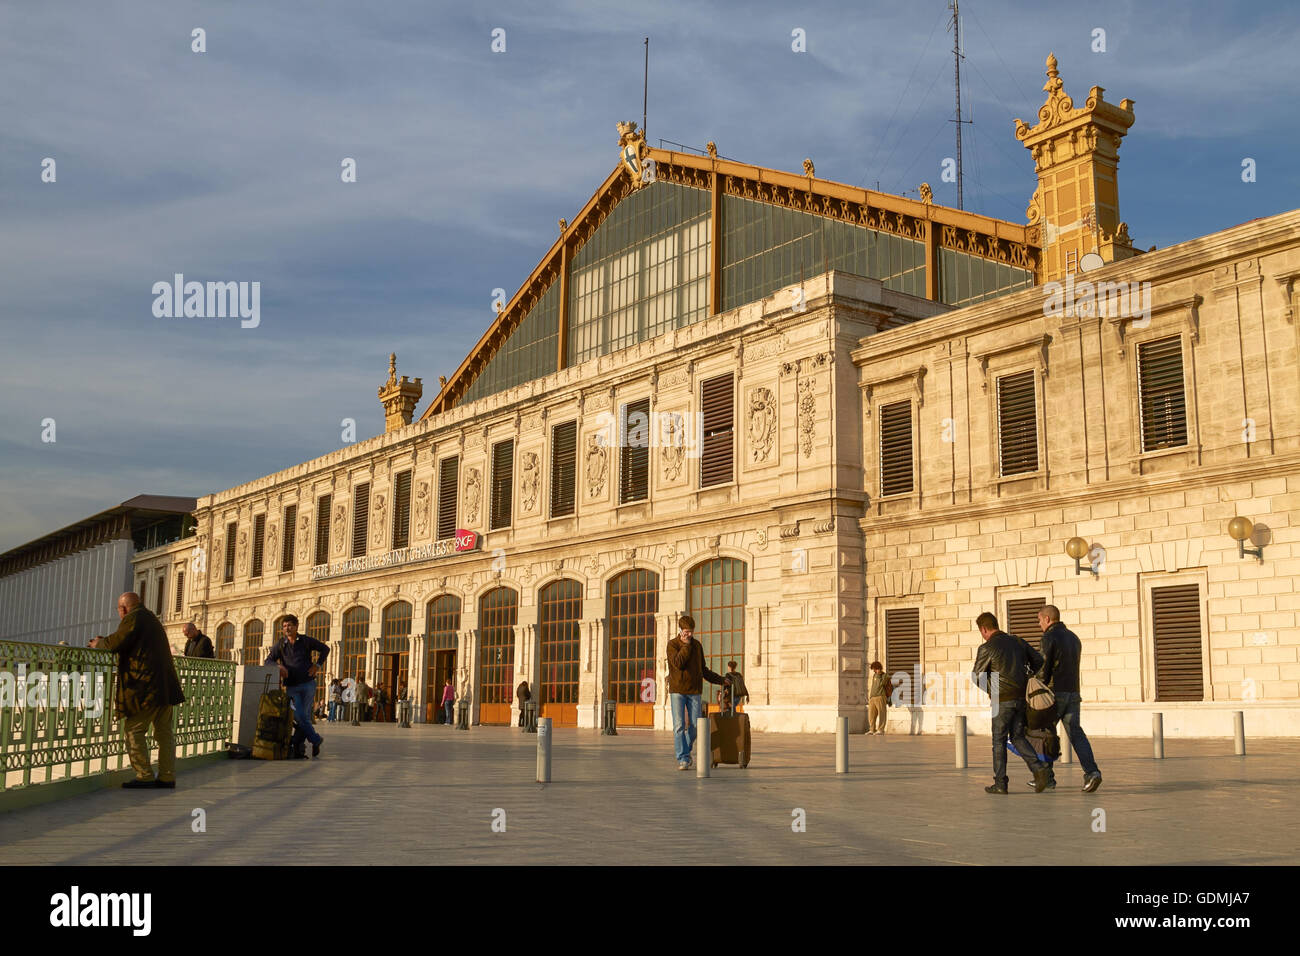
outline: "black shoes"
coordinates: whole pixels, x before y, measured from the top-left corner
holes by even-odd
[[[320,753],[321,745],[323,743],[323,739],[322,741],[312,744],[312,753],[311,755],[313,759],[318,757]]]
[[[991,794],[996,794],[1007,795],[1008,793],[1007,785],[999,783],[985,787],[985,792]]]
[[[1055,790],[1057,785],[1055,779],[1053,778],[1049,780],[1046,790]],[[1036,786],[1035,781],[1031,780],[1026,783],[1030,788],[1034,788]]]
[[[121,787],[124,789],[152,789],[156,787],[156,781],[153,779],[140,780],[142,779],[134,779],[122,783]]]
[[[290,753],[290,759],[298,760],[307,759],[307,755],[305,749],[295,749]]]
[[[1040,767],[1034,771],[1034,788],[1036,793],[1040,793],[1047,789],[1048,785],[1051,780],[1051,770],[1046,767]]]
[[[176,789],[176,780],[170,780],[166,781],[159,779],[155,781],[155,787],[161,789]]]
[[[1098,772],[1094,774],[1085,776],[1082,792],[1087,793],[1095,792],[1100,786],[1102,781],[1102,775]]]

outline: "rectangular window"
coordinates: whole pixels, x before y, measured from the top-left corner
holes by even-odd
[[[1157,701],[1203,701],[1204,695],[1199,584],[1192,584],[1151,589],[1155,663],[1155,697]]]
[[[1001,476],[1036,472],[1039,467],[1038,458],[1034,371],[1030,370],[997,379],[998,429]]]
[[[554,426],[552,433],[551,462],[551,518],[575,514],[576,488],[576,420]]]
[[[184,605],[184,585],[185,573],[182,571],[177,571],[176,575],[175,598],[173,613],[178,615],[183,613]]]
[[[901,703],[905,705],[920,704],[923,687],[917,686],[920,660],[920,641],[919,608],[900,608],[885,610],[885,673],[891,676],[906,674],[909,691],[902,696]],[[902,683],[901,677],[895,680],[896,687]]]
[[[330,518],[332,502],[332,495],[327,494],[318,499],[316,512],[316,527],[314,565],[323,565],[328,563],[330,538]]]
[[[147,595],[148,591],[147,582],[147,578],[142,578],[139,583],[137,590],[140,598],[141,604],[147,606]]]
[[[490,530],[509,527],[512,522],[513,461],[514,443],[513,438],[493,445],[492,456],[491,503]]]
[[[648,496],[649,474],[649,398],[622,406],[620,420],[620,452],[619,503],[625,503],[647,500]]]
[[[283,572],[292,571],[294,563],[294,545],[297,521],[297,505],[289,505],[284,511],[282,529],[282,546],[280,570]]]
[[[351,558],[365,557],[367,547],[370,491],[370,483],[367,482],[354,487],[353,518],[353,530]]]
[[[410,532],[411,488],[412,474],[409,470],[397,476],[394,489],[394,506],[393,510],[394,520],[392,534],[392,549],[396,550],[408,547]]]
[[[266,515],[262,514],[255,517],[252,553],[252,564],[250,578],[258,578],[262,577],[265,537]]]
[[[439,465],[437,514],[437,538],[441,540],[453,537],[457,530],[457,504],[459,456],[452,456],[441,461]]]
[[[702,438],[700,473],[700,488],[729,483],[733,480],[734,414],[733,375],[729,373],[703,382],[701,386]]]
[[[913,440],[911,402],[909,400],[880,407],[880,448],[881,496],[910,493],[914,490]]]
[[[156,581],[155,594],[155,615],[161,619],[165,613],[165,597],[166,593],[165,580],[165,571],[157,577]]]
[[[1007,601],[1007,632],[1023,639],[1036,650],[1041,652],[1042,631],[1038,623],[1038,613],[1046,604],[1046,598],[1039,597],[1013,600]]]
[[[237,522],[230,522],[227,526],[225,549],[224,583],[229,583],[233,581],[235,565],[237,533]]]
[[[1142,344],[1138,347],[1138,367],[1142,444],[1142,452],[1187,445],[1187,424],[1181,336],[1172,337]]]

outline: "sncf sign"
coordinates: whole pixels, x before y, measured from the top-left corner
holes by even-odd
[[[480,535],[473,531],[458,529],[453,537],[425,544],[395,550],[379,555],[373,555],[312,567],[311,580],[315,581],[378,569],[399,566],[479,550],[481,539]]]

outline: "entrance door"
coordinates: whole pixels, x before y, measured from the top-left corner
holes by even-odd
[[[443,723],[445,719],[445,709],[441,703],[446,680],[452,678],[456,652],[452,650],[436,650],[431,653],[428,683],[426,691],[426,723]]]
[[[374,687],[375,692],[373,718],[374,722],[390,722],[394,720],[395,708],[394,704],[400,677],[403,673],[403,654],[391,653],[379,653],[377,657]]]
[[[579,650],[579,633],[581,614],[582,584],[572,580],[561,580],[548,585],[539,593],[540,625],[540,678],[536,691],[540,704],[539,717],[550,717],[556,727],[577,727]]]
[[[661,696],[655,686],[655,619],[659,606],[659,577],[649,569],[625,572],[612,580],[608,587],[608,671],[607,698],[617,702],[617,726],[653,728],[655,702]]]
[[[485,725],[510,725],[512,705],[514,689],[514,629],[517,622],[518,593],[508,587],[498,587],[481,597],[479,608],[480,640],[479,657],[479,723]]]

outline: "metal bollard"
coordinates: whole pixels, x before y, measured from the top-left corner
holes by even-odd
[[[354,702],[349,705],[351,709],[351,726],[360,726],[360,705],[358,702]]]
[[[523,706],[523,725],[520,732],[527,733],[538,733],[538,703],[534,700],[529,700]]]
[[[614,700],[605,700],[603,704],[603,720],[602,735],[618,735],[617,728],[617,702]]]
[[[706,778],[710,776],[710,769],[712,757],[709,718],[701,715],[697,720],[697,737],[695,751],[697,759],[696,767],[697,771],[697,778]]]
[[[1235,755],[1245,755],[1244,712],[1239,711],[1234,713],[1234,721]]]
[[[955,750],[955,769],[968,769],[967,726],[967,719],[965,715],[958,715],[955,719],[954,728]]]
[[[841,716],[837,718],[836,733],[836,774],[846,774],[848,770],[848,717]]]
[[[1060,762],[1063,764],[1073,764],[1073,753],[1072,744],[1068,732],[1060,735],[1061,745],[1061,753]]]
[[[462,730],[469,730],[469,703],[463,700],[457,703],[457,729]]]
[[[1153,737],[1154,759],[1164,759],[1163,715],[1160,712],[1153,714]]]
[[[537,733],[537,783],[549,783],[551,778],[552,718],[545,717],[538,720]]]

